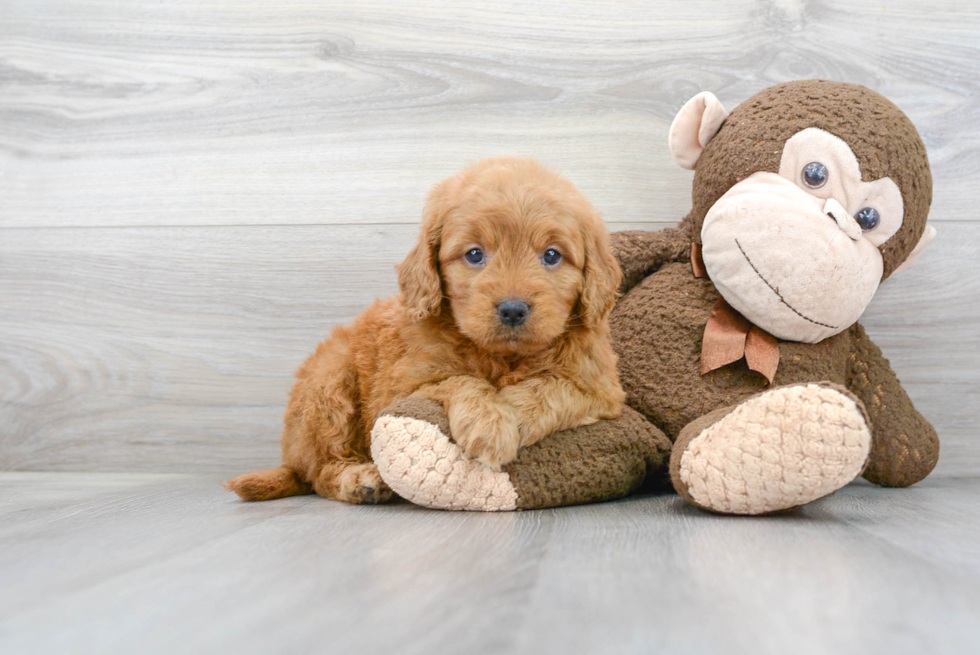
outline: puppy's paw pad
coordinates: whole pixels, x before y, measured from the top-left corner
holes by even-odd
[[[392,490],[382,482],[374,486],[365,485],[355,487],[351,494],[356,504],[380,504],[389,501],[393,494]]]
[[[346,502],[357,504],[378,504],[388,501],[392,496],[392,489],[383,481],[375,463],[352,467],[345,471],[341,484],[341,495]]]

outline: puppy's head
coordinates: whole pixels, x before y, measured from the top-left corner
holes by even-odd
[[[595,328],[605,320],[615,301],[621,273],[610,251],[607,229],[598,213],[569,181],[532,160],[516,158],[499,158],[479,162],[433,188],[426,204],[419,242],[397,269],[405,303],[419,320],[449,310],[459,330],[480,347],[491,352],[524,355],[544,349],[570,327]]]

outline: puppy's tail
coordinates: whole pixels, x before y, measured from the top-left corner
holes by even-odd
[[[246,474],[224,483],[222,487],[235,492],[243,501],[262,501],[297,495],[303,495],[312,493],[312,486],[301,479],[296,471],[286,466],[281,466],[277,468]]]

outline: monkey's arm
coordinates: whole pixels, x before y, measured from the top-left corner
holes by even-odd
[[[868,465],[862,476],[880,486],[905,487],[924,479],[936,465],[939,453],[938,435],[933,427],[915,408],[880,349],[872,342],[860,324],[851,326],[852,348],[848,364],[848,389],[862,400],[871,420],[873,443]]]
[[[623,279],[620,290],[623,294],[640,282],[643,278],[657,270],[665,264],[674,261],[690,261],[691,238],[683,228],[669,228],[659,231],[634,230],[617,232],[610,234],[613,253],[622,269]]]

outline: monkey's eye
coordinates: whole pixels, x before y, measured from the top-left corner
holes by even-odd
[[[818,162],[811,162],[805,166],[802,172],[802,179],[805,185],[814,189],[821,188],[826,184],[829,177],[829,172],[826,166]]]
[[[558,262],[559,264],[563,256],[558,251],[552,248],[547,249],[542,257],[542,261],[544,265],[551,267],[557,266]]]
[[[473,248],[465,253],[464,257],[467,262],[472,265],[480,265],[484,263],[484,255],[481,249],[477,248]]]
[[[855,220],[864,231],[868,231],[873,229],[880,223],[880,215],[878,211],[871,207],[866,207],[858,211],[858,212],[855,216]]]

